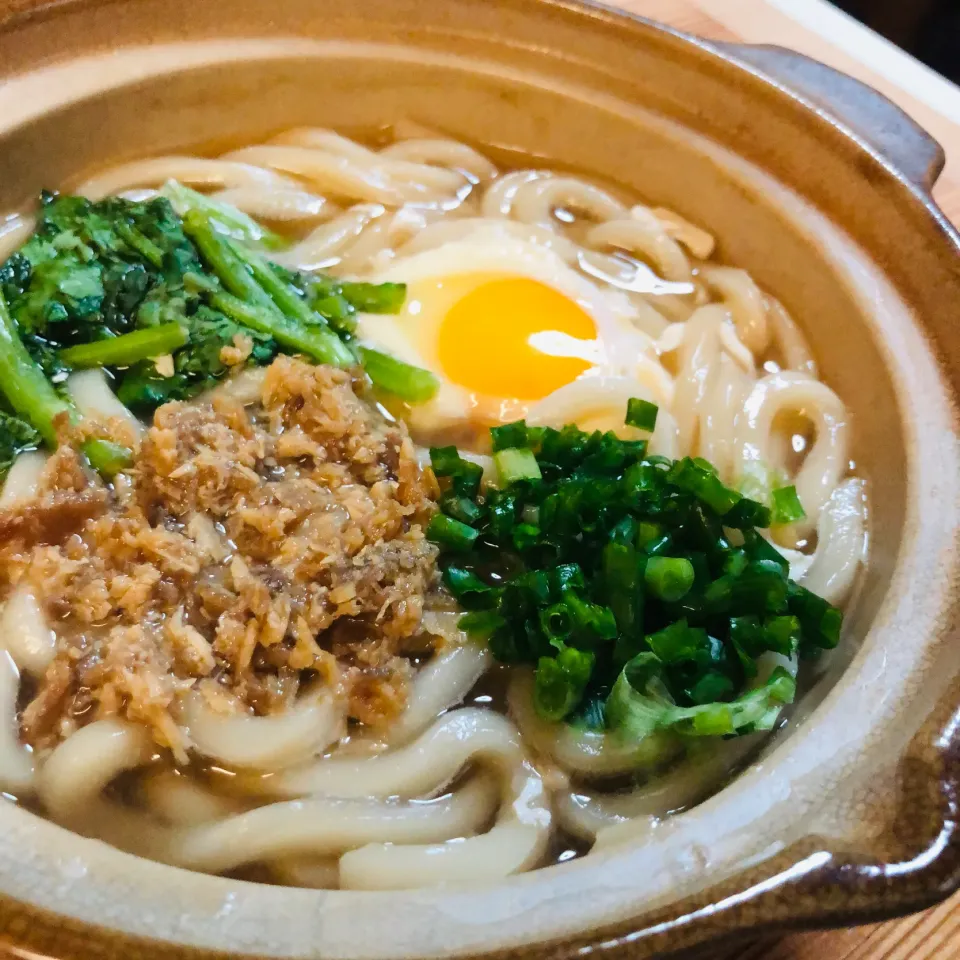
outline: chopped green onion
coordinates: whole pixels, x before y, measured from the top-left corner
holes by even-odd
[[[462,615],[458,621],[458,627],[475,638],[486,640],[497,630],[504,626],[506,622],[504,618],[492,610],[479,610]]]
[[[573,619],[574,625],[579,635],[589,642],[597,640],[613,640],[617,634],[617,628],[615,616],[609,607],[584,600],[572,589],[565,589],[563,593],[563,599]]]
[[[777,524],[790,524],[802,519],[806,516],[794,485],[774,489],[772,493],[773,507],[773,522]]]
[[[669,472],[667,479],[676,486],[693,494],[721,517],[730,512],[742,497],[738,492],[724,486],[715,473],[705,469],[702,465],[696,463],[692,458],[687,457],[676,462]]]
[[[446,519],[462,526],[443,575],[445,586],[464,608],[476,611],[473,632],[484,635],[496,660],[536,666],[533,696],[540,717],[583,725],[585,713],[603,718],[614,735],[636,742],[651,737],[642,753],[654,756],[680,733],[686,736],[731,736],[772,729],[784,704],[793,698],[796,684],[790,673],[770,671],[772,655],[805,658],[838,643],[842,617],[830,604],[791,581],[788,561],[760,532],[771,523],[771,508],[724,485],[713,465],[701,458],[669,459],[648,454],[645,442],[625,442],[611,432],[529,427],[520,420],[491,431],[498,485],[480,489],[479,470],[452,447],[431,449],[431,462],[445,489],[439,501]],[[633,405],[634,421],[642,424],[642,408]]]
[[[538,662],[535,678],[533,699],[536,711],[541,718],[548,721],[560,721],[573,711],[580,702],[594,666],[595,659],[592,653],[564,646],[555,657],[541,657]]]
[[[434,374],[425,369],[413,366],[374,349],[360,346],[358,352],[366,372],[374,384],[410,404],[415,405],[426,403],[434,397],[439,389],[439,381]]]
[[[513,528],[512,537],[514,547],[521,553],[536,547],[539,541],[541,532],[538,526],[525,523],[519,523]]]
[[[489,606],[495,590],[478,578],[472,571],[451,565],[443,573],[443,581],[455,598],[464,606],[468,608],[475,608]]]
[[[478,531],[464,523],[440,513],[432,518],[427,528],[426,535],[430,541],[450,549],[461,550],[469,548],[478,537]]]
[[[450,478],[453,482],[453,488],[455,493],[461,496],[472,498],[476,497],[482,479],[483,469],[480,465],[461,457],[455,446],[430,448],[431,465],[434,473],[438,478]]]
[[[501,486],[505,487],[520,480],[540,480],[542,475],[535,456],[531,450],[523,448],[510,448],[500,450],[494,454],[494,462],[497,469]]]
[[[707,634],[702,628],[690,627],[684,618],[672,623],[663,629],[646,637],[647,645],[662,663],[677,663],[694,660],[707,644]]]
[[[689,592],[694,582],[694,565],[686,558],[651,556],[647,561],[644,575],[647,588],[653,595],[664,601],[673,602],[679,600]]]
[[[440,498],[439,504],[444,513],[464,523],[474,525],[483,515],[483,509],[472,500],[467,497],[457,495],[455,491],[451,490]]]
[[[525,420],[521,420],[491,428],[490,432],[493,452],[495,452],[509,448],[520,448],[528,446],[528,429]]]
[[[723,517],[723,522],[725,526],[738,529],[765,528],[770,525],[772,518],[771,510],[765,504],[743,497]]]
[[[625,423],[638,429],[651,432],[655,429],[659,407],[655,404],[640,398],[630,398],[628,402]]]
[[[567,606],[562,603],[557,603],[539,612],[539,621],[545,636],[552,643],[568,640],[573,629],[573,619]]]
[[[697,705],[703,705],[718,701],[726,700],[734,691],[733,681],[727,675],[715,670],[710,670],[699,677],[690,690],[690,699]]]

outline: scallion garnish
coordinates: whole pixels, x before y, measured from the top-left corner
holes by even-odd
[[[522,448],[507,448],[500,450],[494,454],[494,462],[498,472],[500,486],[504,487],[521,480],[541,480],[541,472],[535,456],[530,449]]]
[[[802,519],[806,516],[794,485],[785,487],[776,488],[772,491],[773,511],[773,522],[777,524],[790,524]]]
[[[639,737],[670,728],[689,736],[740,734],[772,728],[782,707],[793,699],[795,682],[789,672],[772,670],[770,657],[805,657],[838,644],[842,618],[837,608],[789,579],[789,563],[761,532],[796,493],[775,492],[774,511],[726,485],[709,462],[700,458],[670,459],[648,455],[644,441],[623,441],[612,433],[532,427],[519,420],[491,431],[499,484],[480,490],[481,469],[450,446],[431,449],[432,467],[442,486],[441,513],[430,522],[427,535],[441,546],[444,585],[468,613],[461,618],[461,627],[487,643],[497,660],[535,666],[534,703],[542,718],[581,723],[584,709],[624,736]],[[654,405],[633,400],[627,422],[652,430]]]
[[[655,429],[659,407],[655,404],[640,398],[631,398],[628,402],[625,424],[639,429],[651,432]]]
[[[528,436],[528,428],[524,420],[504,424],[490,429],[492,448],[494,452],[510,448],[521,448],[529,445]]]
[[[694,582],[694,567],[690,560],[682,557],[651,556],[647,562],[645,568],[645,582],[650,593],[661,600],[672,602],[679,600],[689,592]]]
[[[431,541],[449,549],[462,550],[472,546],[478,535],[478,531],[458,520],[441,513],[432,518],[427,529],[427,536]]]

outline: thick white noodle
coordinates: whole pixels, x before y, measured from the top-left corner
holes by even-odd
[[[299,702],[285,712],[262,717],[218,713],[204,698],[200,692],[190,692],[181,703],[180,719],[189,741],[200,754],[233,768],[266,771],[279,770],[305,761],[320,754],[343,735],[345,723],[345,708],[333,692],[322,692],[305,694]]]
[[[38,450],[25,452],[19,455],[10,469],[0,492],[0,508],[5,509],[36,496],[49,455]]]
[[[755,355],[760,354],[768,347],[769,339],[766,305],[762,293],[746,271],[730,267],[703,267],[700,274],[711,290],[715,291],[730,310],[740,339]]]
[[[519,728],[525,743],[566,772],[590,778],[607,777],[659,768],[680,751],[679,741],[670,734],[654,734],[636,743],[627,742],[604,732],[580,730],[568,724],[545,721],[534,710],[532,693],[533,675],[529,670],[517,668],[512,676],[508,691],[509,712]]]
[[[679,349],[679,369],[675,383],[673,411],[677,425],[680,450],[685,452],[697,450],[702,416],[705,412],[705,402],[713,385],[712,377],[720,354],[720,328],[730,319],[728,311],[721,305],[709,305],[698,309],[683,326],[681,343]]]
[[[339,862],[336,857],[321,858],[316,857],[290,856],[269,861],[270,870],[276,881],[284,885],[318,889],[334,889],[338,887],[340,873]]]
[[[200,188],[227,188],[253,186],[277,189],[295,185],[295,181],[280,176],[259,166],[187,156],[165,156],[134,162],[107,170],[102,174],[81,183],[77,188],[77,193],[95,200],[137,187],[160,186],[172,179]]]
[[[0,790],[21,797],[28,795],[33,789],[34,775],[34,763],[31,751],[20,742],[17,714],[17,700],[20,683],[20,674],[10,652],[0,649]]]
[[[0,788],[22,796],[34,789],[53,819],[133,852],[195,869],[222,871],[262,863],[278,881],[305,886],[383,889],[495,879],[538,866],[545,854],[554,815],[569,832],[602,848],[623,839],[648,840],[660,817],[700,801],[761,741],[763,735],[708,744],[641,786],[622,793],[603,793],[593,780],[663,771],[684,749],[678,737],[660,733],[632,745],[612,735],[541,720],[532,706],[532,672],[515,668],[507,691],[511,721],[488,709],[458,707],[491,663],[490,653],[460,632],[455,611],[431,610],[424,614],[424,632],[442,638],[433,657],[416,672],[406,707],[386,731],[345,732],[344,706],[329,691],[307,691],[288,712],[266,717],[219,713],[198,693],[186,694],[179,715],[197,755],[230,769],[217,781],[168,767],[139,771],[136,782],[144,810],[133,810],[102,794],[118,775],[149,764],[158,750],[143,728],[118,720],[99,720],[67,736],[35,774],[32,752],[19,742],[16,715],[20,670],[40,676],[55,650],[40,607],[25,583],[14,589],[0,615],[4,659],[0,667]],[[270,223],[294,221],[306,234],[289,248],[266,254],[280,264],[304,270],[332,269],[343,277],[376,278],[393,260],[492,235],[554,251],[555,269],[585,272],[631,327],[601,367],[532,404],[530,423],[616,431],[627,439],[648,435],[623,424],[627,399],[642,396],[660,407],[650,451],[671,457],[704,455],[732,486],[759,481],[765,494],[773,477],[795,484],[807,517],[799,523],[767,532],[789,558],[793,575],[834,604],[848,596],[865,552],[866,511],[863,482],[847,476],[847,410],[822,382],[805,339],[790,314],[743,270],[713,262],[714,236],[673,211],[626,203],[608,190],[574,176],[539,169],[505,173],[472,147],[408,123],[405,137],[379,150],[327,130],[304,127],[217,158],[165,156],[124,164],[83,182],[78,191],[93,199],[117,193],[145,199],[172,178]],[[116,399],[100,370],[71,375],[67,388],[83,415],[132,418]],[[33,451],[17,458],[0,493],[0,508],[35,496],[47,456]],[[199,400],[227,396],[246,404],[260,397],[263,369],[233,376]],[[27,238],[35,222],[19,214],[0,222],[0,261]],[[801,457],[793,451],[783,422],[807,417],[815,437]],[[796,676],[797,661],[765,655],[756,683],[779,664]],[[692,284],[688,294],[654,294],[661,280]],[[467,452],[490,482],[495,473],[490,456]],[[213,557],[223,547],[197,517],[192,536],[205,532]],[[598,270],[634,288],[624,292],[593,277]],[[524,747],[533,750],[547,780],[525,759]],[[806,546],[816,530],[816,551]]]
[[[737,445],[740,471],[746,473],[752,464],[764,464],[784,468],[784,464],[777,463],[773,435],[775,417],[782,412],[803,413],[812,421],[816,436],[803,462],[792,481],[807,517],[791,526],[793,536],[799,539],[812,532],[823,508],[848,467],[848,422],[846,408],[833,391],[824,384],[800,373],[785,372],[768,375],[757,382],[745,402],[737,427]]]
[[[773,337],[783,358],[786,369],[808,374],[814,378],[818,378],[818,368],[803,336],[793,319],[779,301],[768,295],[766,299],[767,307],[767,318],[770,323]]]
[[[843,603],[851,589],[864,556],[865,548],[865,512],[864,481],[853,478],[842,482],[834,491],[821,513],[817,529],[817,548],[812,562],[803,579],[803,586],[835,605]]]
[[[706,231],[696,226],[675,212],[665,208],[656,207],[649,210],[658,220],[664,229],[669,235],[687,248],[693,256],[700,260],[706,260],[713,254],[715,247],[714,237]]]
[[[123,404],[118,400],[116,395],[110,387],[102,370],[98,368],[74,372],[67,378],[66,385],[67,391],[76,407],[83,416],[94,418],[117,418],[129,424],[139,435],[145,431],[143,423]]]
[[[19,670],[41,678],[56,652],[56,635],[50,626],[34,592],[25,581],[21,580],[9,595],[0,613],[0,644],[13,658]]]
[[[572,177],[550,176],[519,183],[513,193],[509,209],[510,216],[525,223],[538,225],[553,230],[559,223],[554,212],[561,208],[573,210],[599,222],[627,216],[627,209],[604,190]]]
[[[337,261],[338,255],[349,243],[359,237],[367,226],[385,214],[385,208],[379,204],[357,204],[316,228],[304,239],[286,251],[272,255],[272,259],[283,265],[302,270],[314,270]]]
[[[505,717],[488,710],[467,707],[452,711],[434,722],[433,726],[410,744],[375,756],[354,758],[333,756],[321,759],[303,768],[286,770],[258,781],[259,788],[272,796],[289,798],[307,796],[351,797],[417,797],[436,793],[446,787],[470,761],[505,769],[522,761],[522,750],[517,730]]]
[[[641,818],[661,818],[697,803],[713,792],[729,777],[731,769],[761,745],[764,735],[751,735],[728,741],[719,741],[701,744],[675,766],[659,776],[653,776],[644,784],[628,791],[603,793],[580,788],[575,788],[558,793],[554,806],[559,824],[572,834],[591,843],[601,830],[625,821]]]
[[[434,191],[440,196],[456,194],[464,185],[464,175],[450,169],[372,150],[329,130],[310,128],[302,128],[285,132],[272,139],[271,144],[298,146],[322,151],[351,161],[359,167],[378,172],[387,179],[415,188],[420,193]]]
[[[497,172],[496,166],[485,157],[469,146],[452,140],[436,139],[409,139],[392,143],[380,151],[380,156],[410,161],[421,164],[428,164],[463,171],[476,181],[484,181],[493,179]]]
[[[291,221],[321,219],[328,219],[341,212],[338,206],[325,198],[294,186],[277,189],[266,189],[260,185],[252,186],[247,185],[230,188],[212,194],[210,198],[218,202],[231,205],[252,217],[274,221]]]
[[[677,282],[689,282],[692,277],[690,263],[680,247],[664,230],[656,217],[640,208],[634,207],[628,219],[607,220],[590,229],[586,236],[586,244],[591,247],[603,248],[609,246],[624,250],[642,260],[649,261],[666,280]]]
[[[217,821],[240,811],[239,805],[234,799],[221,796],[205,788],[193,777],[168,769],[146,776],[142,784],[142,796],[148,808],[163,821],[174,826],[190,826]]]
[[[371,843],[433,843],[475,833],[488,821],[496,808],[499,793],[495,778],[479,774],[454,794],[431,801],[389,801],[330,798],[286,801],[264,806],[213,824],[189,828],[172,835],[164,860],[194,869],[221,872],[249,863],[297,855],[330,856]]]
[[[105,719],[96,721],[79,729],[57,746],[44,763],[37,777],[37,791],[48,812],[55,820],[67,822],[81,818],[100,796],[104,788],[120,773],[140,766],[149,760],[155,749],[145,727],[115,719]]]
[[[442,713],[462,701],[492,663],[492,657],[486,646],[476,642],[457,627],[461,612],[427,611],[422,618],[425,632],[446,638],[446,642],[430,661],[419,670],[413,681],[406,706],[401,714],[392,724],[382,740],[392,746],[401,746],[420,734]]]
[[[530,764],[520,761],[506,777],[503,802],[495,826],[480,836],[452,840],[439,844],[412,844],[380,843],[370,844],[344,854],[340,861],[340,886],[345,889],[402,889],[456,882],[480,882],[498,879],[536,867],[543,858],[549,838],[552,819],[547,796],[541,777]]]

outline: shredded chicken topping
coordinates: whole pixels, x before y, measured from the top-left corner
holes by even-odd
[[[383,419],[348,373],[281,356],[265,371],[257,402],[244,406],[224,391],[204,402],[170,403],[159,409],[141,444],[134,467],[106,489],[65,445],[50,459],[38,498],[15,510],[0,511],[0,528],[5,534],[0,575],[9,586],[22,580],[39,598],[57,635],[57,654],[22,713],[22,734],[36,749],[47,750],[82,724],[114,713],[148,725],[158,743],[183,757],[190,746],[175,719],[177,697],[199,688],[215,708],[267,714],[289,707],[304,684],[318,677],[342,691],[350,717],[369,724],[383,723],[403,708],[410,668],[406,654],[419,647],[423,601],[436,582],[436,549],[424,539],[423,526],[434,508],[435,480],[420,471],[404,426]]]

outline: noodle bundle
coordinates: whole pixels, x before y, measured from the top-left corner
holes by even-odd
[[[819,377],[813,355],[788,310],[741,269],[713,261],[714,237],[675,212],[635,203],[585,178],[543,169],[503,171],[475,148],[431,133],[372,148],[325,129],[294,130],[218,157],[166,156],[140,160],[97,173],[76,189],[88,199],[173,197],[169,180],[237,211],[237,230],[280,270],[319,271],[356,283],[434,282],[433,265],[476,249],[479,265],[492,246],[515,252],[534,278],[556,276],[563,293],[618,330],[569,382],[498,404],[470,391],[439,393],[436,406],[378,408],[388,419],[371,426],[346,375],[313,381],[291,360],[240,371],[257,345],[251,338],[233,343],[240,361],[211,392],[159,410],[152,424],[132,415],[99,369],[73,372],[65,386],[79,414],[120,430],[139,457],[130,473],[119,471],[98,514],[6,551],[2,563],[7,592],[0,620],[0,778],[2,789],[71,829],[170,864],[210,872],[245,871],[278,883],[369,890],[500,879],[551,862],[565,847],[579,853],[648,835],[658,820],[701,802],[761,747],[764,733],[692,744],[672,730],[633,740],[537,715],[530,669],[497,665],[489,648],[459,628],[461,610],[437,588],[433,553],[419,526],[438,495],[424,448],[448,441],[484,470],[484,485],[495,471],[480,429],[523,416],[529,426],[611,431],[629,440],[642,435],[623,423],[628,402],[637,397],[659,407],[650,454],[710,461],[722,482],[760,500],[792,486],[804,515],[765,532],[789,560],[793,579],[834,605],[850,596],[865,553],[865,481],[850,474],[850,423],[845,404]],[[8,473],[0,498],[4,518],[84,485],[61,448],[56,454],[22,452]],[[112,683],[142,662],[144,645],[177,653],[155,674],[111,697]],[[0,259],[13,255],[34,229],[31,217],[16,214],[0,229]],[[71,648],[100,687],[78,690],[65,652]],[[99,580],[83,572],[120,547],[127,552]],[[77,596],[73,606],[43,590],[44,583]],[[456,265],[440,275],[437,290],[464,271]],[[777,665],[797,677],[797,659],[781,658]],[[191,583],[174,599],[155,599]]]

